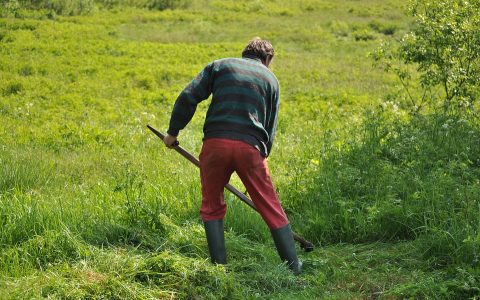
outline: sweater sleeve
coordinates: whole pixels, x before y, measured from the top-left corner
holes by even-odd
[[[269,109],[269,117],[268,122],[266,128],[265,128],[269,137],[269,139],[266,145],[267,147],[267,156],[270,155],[271,149],[272,148],[276,133],[276,129],[278,120],[278,116],[280,103],[280,90],[278,84],[277,86],[273,93],[272,94],[272,98]]]
[[[212,77],[213,63],[210,63],[187,85],[177,98],[173,108],[167,133],[173,136],[177,136],[180,130],[184,129],[186,125],[190,122],[196,110],[197,104],[208,98],[212,92]]]

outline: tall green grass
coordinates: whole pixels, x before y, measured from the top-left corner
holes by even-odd
[[[480,247],[478,236],[478,199],[480,185],[478,169],[480,158],[478,151],[480,130],[477,120],[432,115],[417,117],[407,121],[399,119],[389,111],[370,112],[364,124],[340,151],[330,148],[325,157],[317,158],[322,162],[318,172],[308,174],[314,177],[305,191],[296,196],[295,210],[304,212],[307,219],[314,219],[307,231],[325,243],[340,242],[363,242],[377,240],[393,240],[418,239],[422,242],[420,246],[427,259],[432,259],[432,264],[442,266],[463,263],[477,267]]]

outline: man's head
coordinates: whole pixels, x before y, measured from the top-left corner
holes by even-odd
[[[254,56],[260,58],[263,64],[268,67],[274,55],[274,49],[272,45],[268,40],[264,40],[258,37],[250,41],[247,45],[242,52],[242,56]]]

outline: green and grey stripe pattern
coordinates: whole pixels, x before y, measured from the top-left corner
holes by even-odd
[[[176,136],[188,123],[192,119],[198,103],[206,99],[213,93],[212,100],[207,113],[204,125],[204,139],[218,137],[245,141],[260,150],[264,156],[268,156],[270,152],[275,135],[279,106],[279,83],[274,74],[255,57],[244,57],[242,58],[227,58],[214,61],[206,66],[187,86],[181,93],[175,103],[171,117],[168,133]]]

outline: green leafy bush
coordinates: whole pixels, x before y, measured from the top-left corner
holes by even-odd
[[[461,113],[466,109],[472,109],[480,94],[480,89],[478,83],[480,79],[480,19],[480,1],[444,1],[416,0],[411,2],[409,12],[414,18],[414,27],[412,31],[404,36],[397,45],[393,46],[386,45],[374,54],[375,60],[383,62],[386,70],[394,72],[398,77],[407,94],[409,107],[415,113],[425,106],[435,106],[440,105],[445,113]]]
[[[361,241],[375,239],[418,239],[417,247],[432,266],[441,267],[462,264],[478,266],[480,250],[478,205],[480,192],[480,125],[478,121],[478,110],[475,106],[479,96],[480,19],[477,13],[480,2],[415,0],[411,2],[410,12],[416,21],[413,31],[405,35],[395,49],[384,47],[374,54],[375,60],[383,62],[386,70],[393,71],[398,76],[408,100],[404,105],[411,113],[410,118],[402,114],[397,103],[385,102],[381,110],[367,115],[362,129],[352,131],[352,139],[339,151],[330,151],[323,163],[323,174],[318,176],[316,185],[330,199],[323,201],[321,209],[333,225],[326,231],[313,226],[312,230],[322,233],[325,240]],[[381,32],[379,24],[371,22],[369,27]],[[420,114],[420,108],[429,107],[428,113]]]

